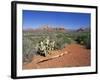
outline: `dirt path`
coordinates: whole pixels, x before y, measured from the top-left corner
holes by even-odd
[[[69,67],[84,66],[89,66],[90,64],[90,50],[86,49],[82,46],[78,44],[71,44],[67,46],[63,49],[58,51],[52,52],[55,53],[55,54],[52,55],[58,54],[65,53],[68,53],[64,55],[56,58],[45,61],[38,63],[40,59],[43,59],[45,57],[38,56],[34,56],[32,62],[27,64],[25,64],[23,65],[23,69],[32,69],[36,68],[34,69],[41,68],[50,68],[65,67]],[[49,55],[47,58],[50,57]]]

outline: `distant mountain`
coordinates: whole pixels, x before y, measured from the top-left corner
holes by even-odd
[[[88,28],[80,28],[75,31],[79,32],[86,32],[90,31],[90,27],[86,27]]]
[[[85,30],[82,28],[80,28],[75,31],[79,32],[83,32]]]
[[[54,27],[46,25],[43,26],[39,28],[43,30],[51,30],[49,31],[58,30],[65,30],[65,28],[61,27]]]

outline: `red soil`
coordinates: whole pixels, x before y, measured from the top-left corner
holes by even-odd
[[[30,69],[45,68],[55,68],[60,67],[58,68],[63,67],[71,67],[86,66],[90,66],[91,65],[90,62],[91,64],[90,59],[91,53],[90,55],[90,50],[85,48],[81,45],[77,44],[71,44],[67,46],[61,50],[57,51],[53,51],[51,55],[52,56],[56,54],[66,53],[68,54],[65,54],[62,56],[48,60],[47,61],[39,62],[42,58],[43,59],[47,58],[47,60],[50,56],[50,55],[46,57],[38,56],[34,56],[32,62],[28,63],[29,64],[24,64],[23,67],[23,69]]]

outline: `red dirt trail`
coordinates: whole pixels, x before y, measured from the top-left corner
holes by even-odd
[[[55,54],[52,54],[50,55],[52,56],[56,54],[67,53],[67,54],[64,55],[56,58],[41,62],[38,61],[41,59],[45,59],[45,57],[39,56],[34,56],[32,62],[28,63],[29,64],[24,64],[23,67],[23,69],[31,69],[46,68],[56,68],[60,67],[58,68],[65,67],[71,67],[86,66],[90,66],[91,65],[90,62],[91,64],[90,59],[91,53],[90,55],[90,50],[85,48],[84,46],[77,44],[71,44],[67,46],[61,50],[52,52],[55,53]],[[48,56],[47,57],[48,59]]]

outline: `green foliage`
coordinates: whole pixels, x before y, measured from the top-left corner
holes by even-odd
[[[69,34],[62,33],[58,33],[56,37],[57,37],[57,41],[56,44],[57,42],[56,46],[58,49],[62,48],[66,45],[74,42],[73,41],[68,35]]]
[[[91,45],[90,34],[83,34],[79,36],[76,38],[77,43],[84,45],[85,45],[86,48],[89,49],[91,48]]]
[[[23,40],[23,62],[30,62],[32,60],[33,54],[35,50],[33,44],[32,46],[32,41],[29,39],[24,37]]]
[[[90,36],[87,36],[87,37],[84,43],[85,43],[86,48],[89,49],[91,48],[91,43]]]

